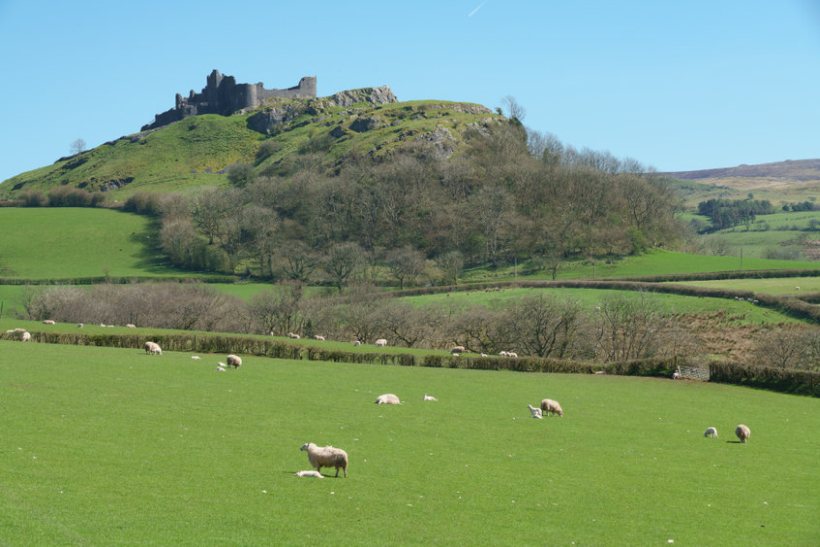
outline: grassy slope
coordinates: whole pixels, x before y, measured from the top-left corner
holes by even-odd
[[[181,273],[162,264],[160,255],[153,252],[149,220],[144,217],[112,210],[79,208],[32,208],[28,209],[0,208],[0,270],[0,276],[36,279],[102,276],[177,275]]]
[[[802,293],[809,293],[820,292],[820,277],[805,277],[803,278],[778,278],[756,279],[715,280],[677,283],[682,284],[716,288],[728,288],[741,291],[746,290],[761,293],[779,295],[798,295]]]
[[[537,289],[521,288],[487,292],[483,291],[450,293],[405,297],[401,300],[420,306],[434,305],[457,308],[479,305],[494,309],[505,307],[520,299],[544,294],[557,298],[577,301],[587,311],[592,312],[604,300],[617,297],[638,298],[640,293],[633,291],[625,291],[594,289]],[[718,298],[708,298],[685,296],[670,294],[648,294],[646,295],[657,309],[669,314],[693,314],[723,311],[735,324],[788,323],[797,321],[776,311],[759,307],[750,303]]]
[[[662,544],[813,544],[820,538],[817,461],[820,437],[807,433],[820,429],[820,400],[727,386],[617,377],[548,375],[277,361],[248,357],[239,372],[215,373],[210,357],[194,363],[186,353],[149,357],[137,351],[0,342],[0,396],[5,404],[0,419],[5,441],[0,448],[0,527],[8,544],[115,543],[201,544],[206,543],[277,544],[467,544],[476,542],[502,544]],[[343,447],[351,454],[349,479],[296,479],[292,473],[309,465],[298,447],[306,440]],[[566,417],[531,420],[525,406],[547,396],[562,401]],[[397,392],[406,403],[389,409],[371,404],[376,394]],[[739,421],[749,425],[754,435],[746,446],[733,442],[732,430]],[[713,424],[721,431],[719,440],[703,439],[702,431]],[[438,395],[440,403],[421,403],[424,392]]]
[[[192,117],[144,134],[134,135],[134,139],[123,137],[72,158],[13,177],[0,186],[0,194],[8,195],[17,184],[20,191],[33,189],[42,191],[60,184],[77,185],[84,182],[89,190],[97,189],[100,183],[134,176],[134,181],[122,189],[109,192],[112,200],[121,200],[137,190],[164,191],[188,190],[204,185],[226,184],[226,175],[217,173],[235,162],[253,162],[260,143],[267,137],[246,127],[249,113],[230,116],[207,115]],[[459,143],[467,124],[480,121],[496,115],[485,113],[468,113],[477,106],[439,101],[416,101],[378,106],[362,104],[345,107],[328,107],[318,115],[304,114],[285,125],[282,131],[269,139],[279,144],[279,151],[258,166],[260,171],[282,160],[298,158],[301,148],[311,141],[320,140],[339,124],[347,131],[344,137],[330,140],[332,145],[323,152],[330,163],[352,152],[379,155],[440,126],[452,129],[453,138]],[[374,117],[383,121],[386,126],[364,132],[349,130],[350,122],[358,116]],[[68,168],[79,159],[88,160],[76,167]]]

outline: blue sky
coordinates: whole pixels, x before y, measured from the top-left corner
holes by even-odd
[[[660,170],[685,170],[820,157],[820,0],[560,1],[555,0],[321,1],[158,2],[0,0],[0,180],[52,162],[69,152],[71,142],[82,137],[89,147],[137,131],[157,113],[172,107],[175,92],[199,91],[213,67],[247,82],[263,81],[268,88],[291,87],[304,75],[317,75],[320,96],[351,88],[389,84],[400,100],[435,99],[475,102],[494,108],[509,94],[527,109],[526,126],[554,134],[565,143],[635,158]]]

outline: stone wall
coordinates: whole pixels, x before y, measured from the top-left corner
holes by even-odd
[[[206,78],[206,87],[196,94],[192,89],[187,97],[177,94],[175,98],[175,107],[165,112],[156,115],[153,123],[143,126],[142,130],[154,129],[193,115],[213,113],[224,115],[229,115],[242,109],[260,106],[265,99],[274,97],[295,98],[316,98],[316,77],[303,77],[296,86],[285,89],[265,89],[263,83],[250,84],[244,83],[237,84],[234,76],[224,76],[216,69]]]

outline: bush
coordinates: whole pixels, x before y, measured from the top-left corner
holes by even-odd
[[[767,389],[782,392],[820,397],[820,372],[769,367],[763,367],[726,363],[714,363],[709,365],[710,375],[710,381],[714,382],[732,384]]]
[[[64,186],[51,189],[48,194],[48,205],[52,207],[96,207],[103,203],[105,198],[103,194],[99,193],[92,193],[82,189]]]

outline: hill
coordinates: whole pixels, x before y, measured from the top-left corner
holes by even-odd
[[[380,158],[400,147],[423,143],[432,146],[442,157],[458,154],[466,131],[495,123],[504,118],[479,105],[441,101],[397,102],[388,87],[344,91],[328,97],[307,99],[273,97],[265,100],[262,105],[227,116],[212,114],[191,116],[174,123],[124,136],[77,155],[61,158],[53,164],[15,176],[0,184],[0,197],[11,198],[27,191],[45,192],[60,185],[110,194],[115,202],[138,191],[185,191],[202,186],[226,185],[228,167],[237,163],[252,163],[258,173],[283,175],[306,155],[321,152],[326,169],[337,169],[351,157]]]
[[[744,199],[751,193],[757,199],[766,199],[777,205],[789,202],[797,202],[815,199],[820,193],[820,159],[809,159],[805,160],[789,160],[778,162],[722,168],[663,173],[676,181],[675,186],[688,205],[694,206],[699,202],[714,198],[737,199]]]

